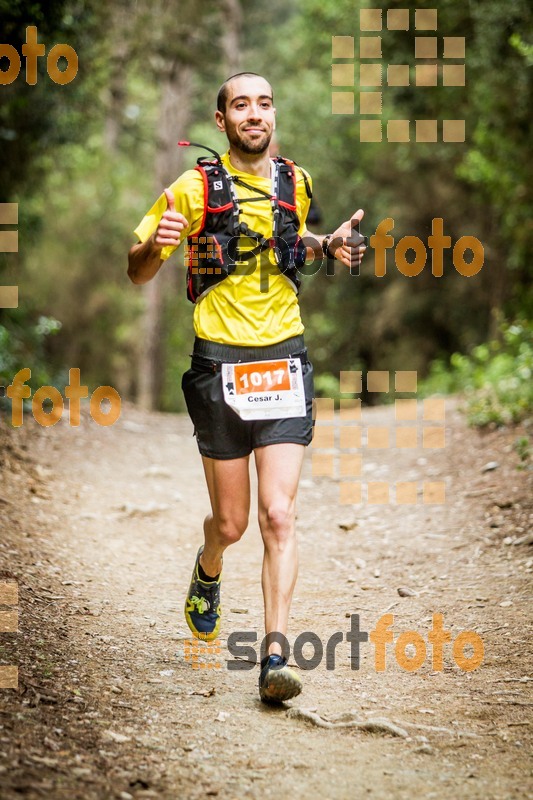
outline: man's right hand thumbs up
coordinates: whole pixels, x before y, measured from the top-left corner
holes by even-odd
[[[173,192],[168,188],[166,188],[163,190],[167,200],[168,210],[175,212],[175,200]]]
[[[173,192],[169,188],[165,188],[164,192],[167,202],[167,209],[163,214],[154,235],[154,242],[157,246],[162,247],[171,246],[178,247],[181,242],[181,231],[188,227],[188,221],[183,215],[175,210],[175,200]]]

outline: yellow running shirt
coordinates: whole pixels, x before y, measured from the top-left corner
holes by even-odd
[[[264,251],[257,259],[256,267],[251,274],[232,274],[218,283],[194,306],[194,334],[201,338],[225,344],[249,346],[271,345],[304,332],[296,294],[291,284],[279,271],[272,258],[271,251]],[[202,222],[204,206],[204,189],[202,175],[198,170],[187,170],[169,187],[174,194],[176,211],[184,215],[189,224],[182,234],[182,243],[189,234],[198,232]],[[269,199],[265,199],[241,205],[241,220],[253,230],[265,237],[272,237],[272,209]],[[166,196],[162,194],[136,228],[135,233],[140,241],[144,242],[154,233],[167,206]],[[310,200],[307,195],[301,170],[297,169],[296,199],[297,213],[300,222],[300,236],[304,231]],[[228,152],[222,156],[223,164],[231,174],[235,174],[252,186],[270,194],[271,188],[270,179],[259,177],[237,170],[231,165]],[[235,183],[238,198],[257,196],[249,189]],[[162,249],[161,256],[165,261],[177,248],[169,246]]]

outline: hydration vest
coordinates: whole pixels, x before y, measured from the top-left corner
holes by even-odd
[[[281,157],[271,159],[271,172],[272,192],[269,194],[248,184],[241,178],[232,174],[225,168],[219,155],[209,148],[189,142],[179,142],[178,145],[202,147],[215,155],[214,159],[200,157],[195,168],[202,176],[204,187],[204,210],[201,229],[187,238],[187,298],[195,303],[222,280],[233,273],[242,262],[251,262],[248,268],[252,271],[256,266],[255,257],[260,256],[263,251],[272,249],[279,271],[290,281],[297,294],[301,281],[297,270],[305,264],[306,249],[299,235],[300,222],[296,210],[296,180],[295,163]],[[266,198],[272,205],[273,225],[272,237],[267,238],[249,228],[240,218],[242,203],[262,201]],[[237,198],[235,183],[244,186],[256,194],[252,197]],[[307,195],[312,196],[307,177],[303,174]]]

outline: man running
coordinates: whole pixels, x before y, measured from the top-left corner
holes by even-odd
[[[184,239],[188,239],[188,296],[194,303],[195,341],[190,369],[183,376],[182,386],[203,463],[212,512],[204,520],[204,542],[197,554],[185,607],[186,622],[196,638],[211,641],[219,635],[221,618],[220,587],[224,550],[241,539],[247,527],[250,507],[249,457],[253,451],[258,480],[258,517],[264,548],[262,572],[265,630],[269,644],[260,665],[259,692],[262,701],[276,704],[301,693],[301,678],[289,668],[282,647],[287,631],[290,605],[297,576],[298,561],[295,528],[295,503],[304,452],[312,437],[313,370],[306,351],[297,295],[300,280],[298,269],[309,258],[336,258],[348,267],[358,267],[365,249],[352,234],[352,223],[363,219],[362,209],[329,236],[309,236],[303,245],[311,194],[309,175],[290,161],[269,158],[269,145],[276,125],[271,84],[255,73],[240,73],[226,80],[219,91],[215,119],[219,131],[227,136],[230,148],[219,160],[202,161],[196,169],[184,172],[159,198],[134,231],[140,241],[129,250],[128,277],[138,285],[150,280]]]

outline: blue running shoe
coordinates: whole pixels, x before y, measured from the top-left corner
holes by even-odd
[[[291,669],[287,665],[287,660],[279,655],[270,655],[261,660],[261,670],[259,680],[259,692],[261,701],[270,704],[278,704],[297,696],[302,690],[302,683],[298,675]]]
[[[190,630],[196,638],[210,642],[219,636],[221,616],[220,595],[221,572],[216,581],[206,582],[200,580],[198,570],[199,558],[203,550],[203,545],[198,551],[187,598],[185,604],[185,617]]]

